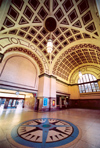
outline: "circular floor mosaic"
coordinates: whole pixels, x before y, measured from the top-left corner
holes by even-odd
[[[59,119],[47,118],[38,118],[40,119],[35,119],[26,121],[14,127],[11,132],[11,136],[14,141],[24,146],[38,148],[44,148],[57,147],[68,144],[72,143],[78,138],[79,140],[79,130],[75,125],[70,122],[63,120]]]

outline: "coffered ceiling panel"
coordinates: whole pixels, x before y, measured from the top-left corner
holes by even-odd
[[[55,30],[51,32],[51,36],[53,41],[53,45],[52,60],[54,60],[58,54],[64,50],[62,49],[64,49],[68,50],[68,46],[74,43],[75,45],[75,42],[77,46],[77,41],[81,40],[85,42],[89,39],[94,39],[94,42],[100,38],[100,27],[98,27],[99,23],[99,19],[97,11],[96,4],[94,0],[11,0],[11,2],[9,2],[9,7],[5,2],[5,4],[7,8],[5,11],[3,19],[1,20],[0,27],[1,25],[0,32],[1,37],[2,35],[3,34],[12,35],[16,37],[21,37],[25,39],[33,44],[35,44],[38,49],[41,50],[45,57],[49,60],[49,55],[46,50],[46,46],[47,42],[50,37],[50,33],[46,28],[45,23],[46,19],[50,17],[53,17],[56,22],[56,28]],[[72,69],[80,64],[85,63],[90,63],[90,62],[99,64],[99,56],[98,56],[96,51],[95,50],[91,51],[85,48],[78,51],[72,52],[66,55],[56,71],[55,74],[60,76],[64,78],[64,79],[68,79],[68,76]],[[59,73],[59,69],[60,67],[60,71]],[[60,73],[62,72],[63,74]]]
[[[69,75],[72,70],[76,67],[77,67],[81,64],[92,63],[96,64],[100,64],[100,47],[90,44],[80,44],[75,46],[74,46],[71,48],[70,48],[62,54],[55,64],[53,70],[53,74],[57,75],[58,76],[63,78],[64,79],[68,80]]]

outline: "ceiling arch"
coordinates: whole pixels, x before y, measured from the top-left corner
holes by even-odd
[[[32,89],[37,89],[38,77],[38,76],[40,73],[39,69],[37,65],[32,59],[25,55],[16,53],[15,54],[11,54],[4,58],[3,62],[1,63],[0,70],[1,68],[0,73],[0,80],[1,86],[5,85],[6,83],[6,87],[8,86],[12,86],[26,88],[26,87]]]
[[[15,54],[14,53],[14,52],[17,53],[15,52],[19,53],[18,52],[26,55],[32,58],[33,60],[34,58],[34,60],[37,64],[40,70],[40,74],[44,73],[45,69],[44,71],[44,65],[43,64],[36,54],[32,53],[30,50],[20,47],[12,47],[14,48],[10,48],[5,51],[4,54],[6,57],[6,54],[11,53]]]
[[[98,64],[89,63],[87,64],[83,64],[79,67],[76,67],[71,73],[69,77],[69,83],[72,84],[77,84],[78,83],[79,75],[79,71],[81,71],[82,75],[84,74],[88,74],[86,73],[90,74],[90,73],[96,77],[96,79],[100,79],[100,65]]]
[[[28,41],[26,41],[26,40],[19,37],[15,37],[10,35],[5,36],[4,34],[0,39],[0,47],[2,48],[0,48],[3,54],[7,53],[5,52],[12,48],[16,48],[17,47],[21,49],[22,48],[29,50],[27,51],[36,55],[36,57],[38,57],[41,62],[42,63],[44,67],[44,71],[43,72],[48,74],[49,73],[48,62],[46,58],[45,59],[45,55],[44,57],[43,54],[39,49],[38,50],[36,46],[32,44]],[[23,51],[22,53],[24,53]]]
[[[95,0],[34,0],[34,2],[31,0],[18,0],[20,1],[14,0],[12,0],[8,3],[2,2],[1,9],[4,13],[1,13],[1,17],[2,19],[0,25],[1,25],[0,34],[0,35],[4,34],[9,35],[13,35],[19,37],[21,37],[34,44],[42,51],[44,56],[48,59],[49,59],[49,55],[47,52],[46,47],[47,41],[50,35],[50,33],[46,30],[45,25],[45,21],[47,18],[52,16],[56,21],[57,25],[56,29],[52,32],[52,38],[54,47],[53,50],[52,56],[52,60],[54,60],[58,53],[63,50],[63,48],[68,46],[70,44],[79,40],[91,39],[95,39],[94,40],[99,38],[100,27],[99,26],[99,19],[97,16],[97,12],[96,5],[94,1]],[[6,8],[4,12],[3,8],[4,4]]]
[[[57,60],[55,63],[54,67],[53,68],[53,74],[59,76],[57,77],[61,77],[61,78],[66,80],[67,82],[69,77],[69,76],[72,70],[79,66],[80,65],[88,63],[98,64],[99,66],[100,62],[100,47],[97,46],[92,44],[79,44],[77,45],[72,47],[68,49],[64,52],[61,55]]]
[[[44,68],[43,72],[49,74],[49,54],[46,48],[47,42],[50,37],[50,33],[46,27],[45,22],[49,17],[53,17],[57,25],[55,30],[51,32],[53,42],[52,63],[52,70],[54,75],[60,78],[65,81],[69,81],[72,70],[79,65],[92,63],[93,64],[100,64],[99,62],[100,36],[100,20],[98,11],[95,0],[33,0],[5,0],[1,2],[0,12],[1,16],[0,21],[0,52],[7,54],[7,50],[17,47],[22,49],[27,49],[27,55],[30,51],[32,57],[33,52],[37,56],[42,63]],[[15,53],[12,49],[10,53]]]

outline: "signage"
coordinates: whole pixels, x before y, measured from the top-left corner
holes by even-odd
[[[55,101],[54,99],[52,104],[53,104],[54,107],[55,105]]]
[[[48,98],[44,98],[43,102],[43,106],[47,106],[48,102]]]

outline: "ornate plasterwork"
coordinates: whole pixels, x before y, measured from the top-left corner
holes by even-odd
[[[96,64],[100,64],[100,47],[97,46],[92,44],[79,44],[77,45],[72,47],[68,49],[60,55],[56,62],[55,63],[53,69],[53,74],[58,76],[59,77],[60,77],[68,81],[70,73],[71,73],[71,71],[80,65],[88,63]]]
[[[81,71],[82,75],[87,73],[91,74],[90,73],[96,77],[98,79],[100,79],[100,65],[92,63],[88,63],[90,64],[83,64],[79,66],[81,67],[76,67],[70,74],[69,79],[69,83],[72,84],[77,84],[78,83],[79,75],[79,71]]]
[[[20,52],[28,55],[34,59],[39,67],[41,75],[43,72],[44,74],[44,69],[43,65],[39,59],[36,54],[33,53],[27,49],[26,49],[19,47],[14,47],[16,48],[11,48],[5,51],[4,54],[5,55],[10,52],[15,52],[13,51],[18,52]]]
[[[99,51],[92,49],[95,51],[90,51],[91,47],[81,47],[74,51],[74,47],[78,48],[80,42],[85,45],[89,40],[89,43],[98,41],[99,43],[100,37],[100,19],[98,16],[98,11],[94,0],[33,0],[10,0],[12,1],[7,0],[6,2],[2,0],[0,11],[1,16],[0,21],[0,37],[1,35],[0,44],[0,52],[4,53],[4,52],[10,48],[16,47],[18,46],[22,48],[26,48],[37,55],[40,60],[43,64],[44,68],[44,73],[49,73],[49,55],[46,49],[47,42],[50,36],[50,34],[46,29],[45,25],[45,21],[48,17],[52,17],[56,20],[57,26],[55,30],[51,33],[53,42],[53,50],[51,60],[52,58],[52,64],[51,69],[53,69],[53,74],[64,80],[68,81],[68,78],[73,68],[84,63],[95,63],[99,64]],[[66,58],[64,54],[66,48]],[[98,49],[100,46],[98,44]],[[87,51],[83,50],[86,49]]]
[[[57,25],[56,29],[52,32],[53,45],[54,45],[52,56],[52,60],[54,60],[57,55],[64,49],[62,48],[68,47],[68,45],[81,40],[92,39],[99,39],[99,31],[100,33],[99,24],[99,18],[97,17],[97,13],[96,6],[93,0],[77,0],[79,1],[73,0],[34,0],[34,2],[31,0],[18,0],[20,1],[15,0],[11,0],[11,2],[7,1],[7,2],[3,1],[1,7],[1,15],[0,30],[0,34],[3,35],[3,34],[8,35],[13,35],[17,37],[22,37],[22,38],[27,40],[36,45],[38,49],[40,49],[48,61],[49,59],[49,55],[46,50],[46,47],[47,41],[50,35],[50,33],[46,30],[45,25],[45,21],[48,17],[52,16],[56,21]]]
[[[34,46],[30,43],[29,42],[19,38],[9,37],[3,37],[1,38],[0,39],[0,45],[2,53],[6,54],[6,53],[14,51],[18,51],[26,54],[29,56],[31,56],[37,63],[40,68],[40,73],[47,73],[49,72],[48,65],[48,64],[45,58],[41,52],[42,51],[40,51]]]

